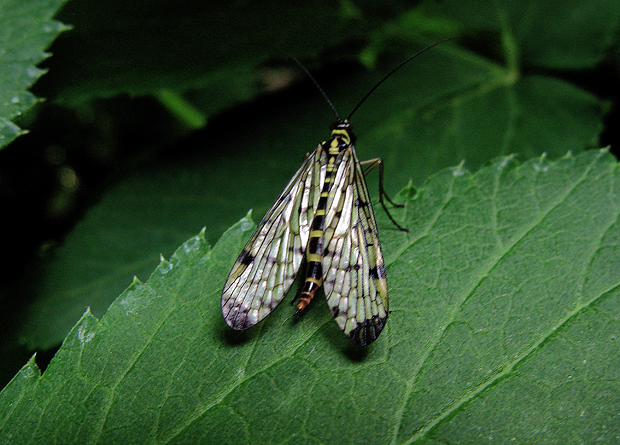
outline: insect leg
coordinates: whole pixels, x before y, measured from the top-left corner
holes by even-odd
[[[383,199],[385,197],[389,203],[396,207],[404,207],[404,204],[397,204],[391,200],[387,194],[384,189],[383,182],[384,169],[383,162],[381,158],[376,158],[364,161],[360,161],[360,165],[364,167],[368,165],[368,166],[364,171],[364,176],[371,171],[376,167],[379,166],[379,199],[381,204],[391,221],[398,229],[402,231],[409,232],[409,229],[405,228],[398,224],[392,216],[387,208]]]

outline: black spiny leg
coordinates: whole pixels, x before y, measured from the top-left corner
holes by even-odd
[[[364,171],[364,175],[365,175],[375,168],[378,164],[379,168],[379,199],[381,204],[391,221],[398,229],[402,231],[409,232],[409,229],[403,227],[398,223],[394,219],[387,208],[383,199],[384,196],[387,199],[389,203],[396,207],[402,208],[405,204],[397,204],[391,200],[385,191],[383,185],[383,179],[384,171],[383,162],[381,158],[376,158],[364,161],[360,161],[360,165],[363,166],[370,165]]]

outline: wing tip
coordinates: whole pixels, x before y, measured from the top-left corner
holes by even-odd
[[[228,326],[233,329],[237,331],[242,331],[247,329],[254,325],[250,323],[248,323],[247,318],[235,319],[227,319],[229,318],[225,319],[225,320]]]
[[[233,329],[239,331],[245,330],[251,327],[258,322],[252,320],[248,313],[240,311],[238,307],[233,307],[229,308],[224,305],[222,307],[222,314],[225,321],[228,326]]]
[[[374,316],[370,319],[366,319],[363,323],[359,324],[356,328],[352,330],[348,337],[354,343],[360,346],[368,346],[376,340],[384,328],[387,321],[387,315],[384,317]]]

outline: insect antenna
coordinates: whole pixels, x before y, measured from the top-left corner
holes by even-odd
[[[314,84],[319,91],[322,95],[332,110],[337,120],[340,120],[340,117],[335,107],[332,102],[329,98],[316,79],[312,75],[308,69],[293,55],[279,48],[275,47],[274,48],[286,55],[290,58],[301,68]]]
[[[369,90],[366,94],[358,103],[351,112],[347,118],[349,121],[353,115],[359,108],[378,87],[396,72],[409,62],[418,56],[432,48],[444,42],[454,39],[456,37],[451,37],[436,42],[432,44],[421,50],[409,57],[396,67],[390,72],[386,75],[373,87]]]
[[[409,62],[418,56],[432,48],[444,42],[454,39],[456,37],[450,37],[438,41],[421,50],[409,57],[382,78],[375,86],[370,89],[354,108],[349,115],[346,120],[349,121],[353,115],[375,90],[390,77],[396,72]],[[273,48],[284,54],[294,61],[305,73],[314,84],[329,105],[337,120],[341,120],[341,119],[334,105],[320,85],[310,72],[296,57],[282,49],[274,46]]]

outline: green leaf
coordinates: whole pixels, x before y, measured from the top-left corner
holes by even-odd
[[[0,0],[0,69],[0,149],[25,132],[12,121],[36,104],[37,98],[27,90],[45,72],[36,66],[49,55],[43,52],[59,34],[69,28],[57,21],[50,19],[66,0]]]
[[[473,175],[459,166],[434,174],[395,216],[412,229],[407,235],[393,228],[383,212],[378,212],[381,237],[386,255],[392,310],[385,332],[370,348],[354,348],[334,323],[323,299],[318,297],[302,321],[294,322],[291,308],[285,303],[257,327],[243,333],[229,330],[220,314],[221,288],[231,265],[254,227],[247,218],[238,223],[211,250],[202,233],[186,241],[167,262],[163,260],[146,283],[135,281],[98,321],[87,310],[41,377],[31,360],[0,394],[0,438],[15,444],[59,440],[65,443],[376,443],[476,443],[492,438],[495,442],[542,443],[613,443],[620,432],[616,417],[620,396],[617,347],[620,282],[617,261],[620,251],[620,165],[603,149],[551,161],[542,156],[518,165],[512,157],[499,158]]]

